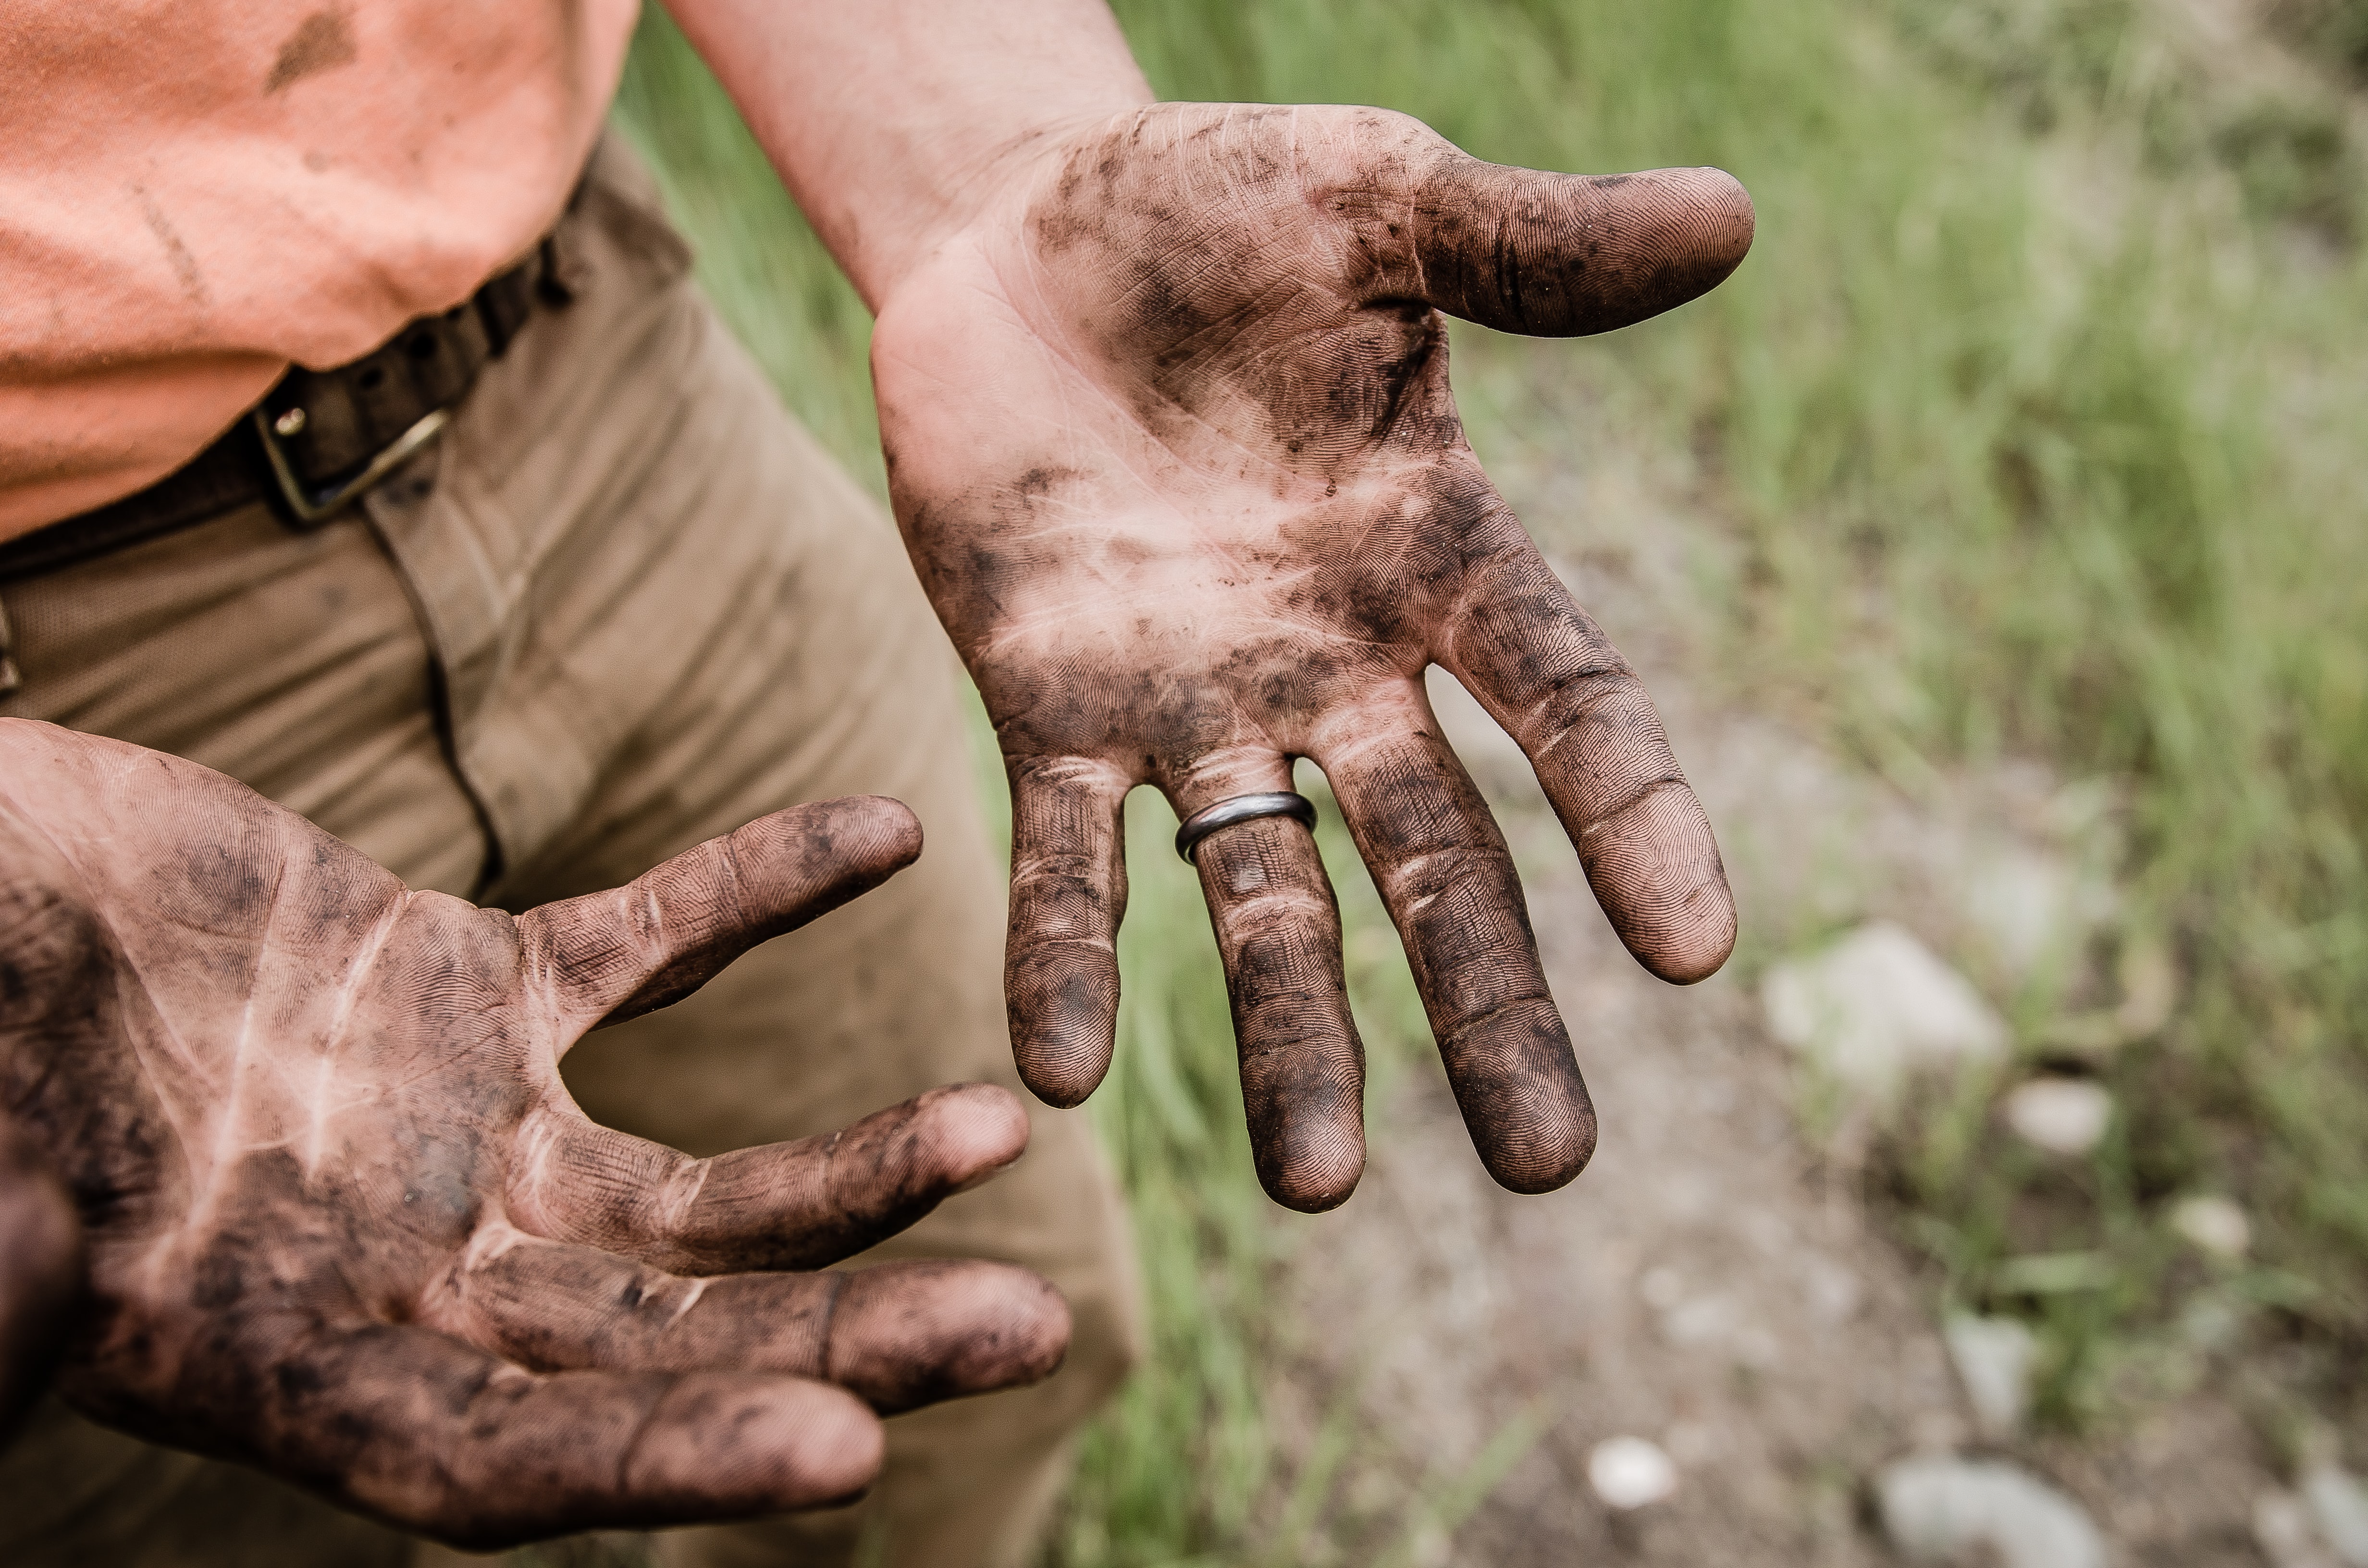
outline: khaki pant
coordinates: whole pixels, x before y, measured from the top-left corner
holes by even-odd
[[[988,1079],[1016,1087],[998,996],[1002,897],[981,824],[951,656],[885,517],[789,417],[685,278],[687,259],[637,169],[606,146],[557,241],[575,302],[540,313],[472,393],[441,441],[360,504],[310,533],[290,532],[259,504],[100,561],[0,590],[23,680],[0,709],[176,753],[239,778],[370,853],[411,882],[517,908],[621,882],[675,852],[784,804],[859,791],[895,795],[918,812],[928,837],[922,860],[876,893],[751,955],[685,1005],[590,1037],[566,1062],[565,1077],[592,1117],[698,1153],[825,1131],[940,1082]],[[824,1516],[674,1532],[654,1544],[663,1564],[1010,1564],[1024,1559],[1066,1472],[1070,1435],[1125,1372],[1140,1332],[1122,1210],[1078,1115],[1035,1107],[1028,1156],[872,1255],[1003,1257],[1049,1275],[1071,1302],[1076,1333],[1065,1368],[1047,1383],[892,1420],[885,1475],[866,1503]],[[0,1462],[0,1563],[402,1565],[448,1555],[327,1507],[256,1473],[145,1445],[80,1420],[52,1400]]]

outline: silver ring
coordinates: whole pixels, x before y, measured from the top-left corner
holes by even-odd
[[[1293,791],[1246,794],[1220,801],[1193,813],[1179,825],[1175,841],[1178,853],[1189,862],[1195,862],[1194,852],[1200,842],[1220,829],[1245,821],[1274,815],[1290,816],[1313,830],[1317,816],[1313,801]]]

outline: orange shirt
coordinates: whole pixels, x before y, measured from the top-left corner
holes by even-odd
[[[0,539],[142,489],[192,457],[262,395],[290,362],[324,369],[366,354],[414,316],[451,307],[533,245],[556,218],[598,133],[621,70],[639,0],[8,0],[0,12]]]

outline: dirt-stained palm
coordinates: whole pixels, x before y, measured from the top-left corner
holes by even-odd
[[[982,690],[1005,753],[1015,804],[1008,1000],[1023,1078],[1055,1104],[1083,1100],[1108,1068],[1119,992],[1114,940],[1126,897],[1118,812],[1129,788],[1156,784],[1182,814],[1241,793],[1287,789],[1293,757],[1320,765],[1399,928],[1469,1129],[1491,1173],[1509,1188],[1541,1192],[1570,1180],[1592,1153],[1595,1118],[1542,970],[1506,844],[1429,710],[1420,681],[1433,663],[1459,677],[1525,748],[1622,941],[1656,975],[1684,983],[1713,973],[1733,946],[1734,909],[1713,838],[1635,676],[1543,562],[1465,445],[1449,386],[1443,311],[1509,331],[1571,335],[1626,326],[1714,287],[1748,250],[1753,212],[1739,185],[1713,169],[1591,178],[1499,167],[1470,158],[1409,118],[1365,108],[1165,104],[1069,134],[900,283],[881,312],[872,354],[894,506],[922,579]],[[1259,1176],[1278,1201],[1313,1210],[1343,1201],[1362,1171],[1361,1054],[1343,990],[1337,908],[1310,837],[1292,822],[1265,818],[1212,836],[1196,857],[1228,976]]]
[[[480,1547],[564,1529],[730,1517],[820,1504],[860,1491],[880,1461],[879,1412],[1042,1378],[1066,1346],[1066,1308],[1037,1276],[990,1262],[905,1263],[850,1273],[806,1273],[890,1234],[1020,1154],[1027,1121],[1012,1096],[986,1085],[935,1091],[828,1137],[698,1160],[591,1124],[558,1076],[560,1057],[586,1029],[678,1000],[743,951],[881,882],[919,852],[918,824],[894,801],[852,798],[777,813],[666,863],[627,887],[512,915],[404,887],[356,851],[223,777],[179,759],[18,720],[0,723],[0,1103],[71,1197],[87,1244],[86,1288],[73,1320],[58,1383],[83,1411],[150,1438],[257,1464],[380,1518]]]

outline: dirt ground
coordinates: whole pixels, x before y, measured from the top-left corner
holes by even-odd
[[[1600,1153],[1577,1183],[1544,1199],[1497,1190],[1478,1165],[1439,1074],[1406,1072],[1374,1109],[1370,1174],[1345,1209],[1307,1231],[1284,1270],[1285,1319],[1302,1324],[1298,1378],[1276,1397],[1277,1422],[1304,1448],[1345,1408],[1355,1435],[1326,1528],[1302,1560],[1488,1564],[1877,1564],[1895,1561],[1873,1518],[1869,1478],[1889,1460],[1930,1449],[2007,1456],[2079,1498],[2106,1530],[2116,1563],[2203,1568],[2262,1562],[2248,1526],[2255,1497],[2278,1483],[2263,1444],[2214,1383],[2117,1431],[1984,1447],[1938,1333],[1940,1283],[1868,1213],[1854,1176],[1805,1143],[1795,1115],[1794,1063],[1765,1032],[1757,998],[1733,971],[1691,991],[1660,985],[1619,949],[1517,751],[1452,682],[1436,694],[1443,722],[1495,801],[1522,864],[1544,956],[1602,1119]],[[1685,648],[1691,532],[1642,469],[1599,458],[1585,473],[1497,463],[1525,516],[1576,515],[1583,552],[1565,571],[1645,675],[1725,844],[1748,921],[1781,934],[1861,914],[1900,917],[1946,953],[2015,943],[2013,922],[1984,921],[1967,892],[2000,866],[2045,865],[2066,793],[2037,774],[2005,773],[1915,807],[1764,719],[1713,701]],[[1455,1476],[1525,1414],[1543,1429],[1490,1494],[1456,1528],[1393,1535],[1408,1489]],[[1624,1515],[1600,1503],[1586,1475],[1592,1446],[1622,1433],[1652,1439],[1678,1462],[1674,1496]]]

